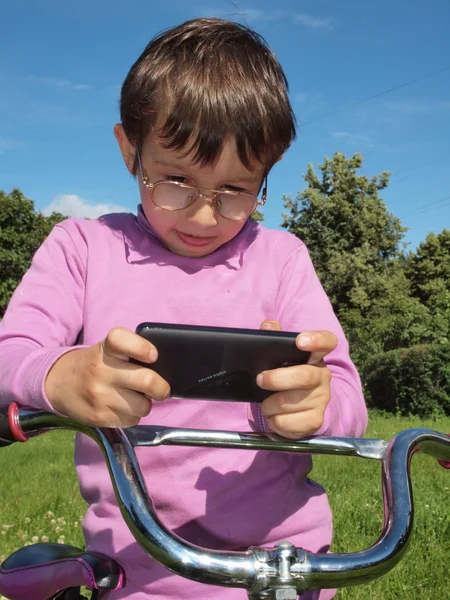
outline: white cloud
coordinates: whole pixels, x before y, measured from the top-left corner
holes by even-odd
[[[0,154],[3,154],[5,151],[23,146],[23,142],[16,140],[5,138],[0,138]]]
[[[333,29],[333,23],[331,18],[320,18],[309,14],[297,13],[290,11],[279,9],[265,10],[257,8],[244,8],[233,4],[235,10],[230,14],[225,15],[216,8],[204,7],[201,10],[201,14],[211,16],[216,16],[221,18],[240,17],[251,22],[262,23],[272,23],[286,21],[302,26],[309,29],[324,29],[329,30]]]
[[[250,8],[239,10],[239,14],[245,17],[249,18],[254,21],[278,21],[286,19],[289,15],[286,11],[278,10],[273,10],[269,11],[265,10]]]
[[[306,102],[307,98],[307,94],[303,92],[299,92],[301,93],[297,93],[295,97],[295,101],[299,103],[303,103]]]
[[[305,14],[296,14],[294,17],[294,21],[298,24],[302,25],[309,29],[320,29],[333,30],[333,25],[331,18],[318,18],[311,15]]]
[[[374,142],[372,138],[368,135],[359,133],[352,133],[345,131],[336,131],[331,133],[331,136],[335,139],[339,139],[344,140],[350,144],[350,145],[354,145],[366,147],[374,147]]]
[[[263,22],[270,21],[278,21],[289,17],[289,13],[278,9],[272,10],[263,10],[256,8],[243,8],[231,2],[228,6],[229,10],[210,6],[203,6],[199,8],[200,14],[205,16],[221,18],[228,18],[235,19],[239,17],[253,21]]]
[[[33,83],[64,89],[68,89],[74,91],[84,91],[92,89],[92,85],[83,83],[75,83],[67,79],[56,78],[50,77],[43,77],[31,75],[27,79]]]
[[[92,85],[88,84],[74,84],[70,82],[69,83],[69,87],[76,91],[81,91],[88,90],[92,88]]]
[[[68,217],[74,217],[94,219],[102,215],[109,213],[129,212],[127,208],[117,205],[104,203],[92,204],[82,199],[78,196],[74,194],[58,194],[50,204],[43,209],[43,214],[48,216],[53,212],[58,212]]]

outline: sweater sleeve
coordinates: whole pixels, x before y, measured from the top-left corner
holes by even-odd
[[[75,345],[83,327],[85,261],[86,248],[82,240],[76,246],[66,228],[61,224],[54,227],[49,236],[35,254],[30,268],[15,291],[0,325],[0,406],[15,401],[22,405],[45,410],[54,410],[43,392],[45,379],[52,365],[65,353],[79,347]]]
[[[324,359],[332,374],[331,385],[331,399],[326,410],[323,424],[316,434],[322,436],[360,437],[364,434],[367,424],[367,410],[358,373],[349,355],[349,347],[343,331],[326,294],[318,278],[305,245],[302,243],[290,253],[281,270],[279,288],[275,309],[276,317],[280,322],[283,330],[298,332],[317,330],[329,330],[337,336],[338,344],[335,350]]]

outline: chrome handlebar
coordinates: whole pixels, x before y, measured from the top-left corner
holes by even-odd
[[[410,461],[413,454],[420,450],[442,461],[450,461],[450,437],[434,430],[418,428],[402,431],[389,442],[377,439],[329,438],[314,438],[296,441],[288,440],[274,434],[242,433],[171,428],[154,426],[138,426],[125,429],[93,428],[51,413],[24,409],[10,406],[9,421],[25,439],[53,429],[68,429],[83,433],[96,442],[103,453],[122,515],[131,532],[146,553],[170,570],[185,578],[208,584],[246,589],[251,600],[292,600],[309,590],[340,587],[367,583],[383,575],[395,566],[406,550],[411,536],[413,521],[413,507],[410,477]],[[161,523],[148,496],[144,480],[133,447],[160,445],[201,446],[351,456],[381,461],[384,505],[384,524],[379,540],[366,550],[347,554],[313,554],[284,541],[273,548],[250,548],[244,552],[209,550],[185,541],[169,530]]]

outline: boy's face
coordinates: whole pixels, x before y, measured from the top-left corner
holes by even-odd
[[[257,195],[264,175],[264,166],[256,161],[249,171],[239,160],[234,139],[227,140],[217,161],[213,166],[200,166],[194,163],[192,155],[181,157],[179,153],[166,149],[158,143],[154,135],[150,134],[145,141],[141,155],[142,166],[148,178],[149,183],[155,183],[162,180],[183,182],[207,190],[238,190]],[[153,203],[150,190],[144,186],[139,178],[141,201],[146,218],[160,238],[173,253],[184,256],[199,257],[208,255],[236,236],[243,227],[246,221],[236,221],[225,219],[215,211],[211,196],[201,196],[190,206],[181,210],[171,211],[160,208]],[[121,125],[116,125],[114,131],[127,167],[131,173],[136,149],[127,139]]]

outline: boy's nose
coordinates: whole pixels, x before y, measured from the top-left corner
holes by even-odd
[[[218,221],[213,197],[205,194],[200,194],[196,201],[187,209],[188,213],[186,216],[192,222],[194,222],[204,227],[208,227],[216,225]]]

